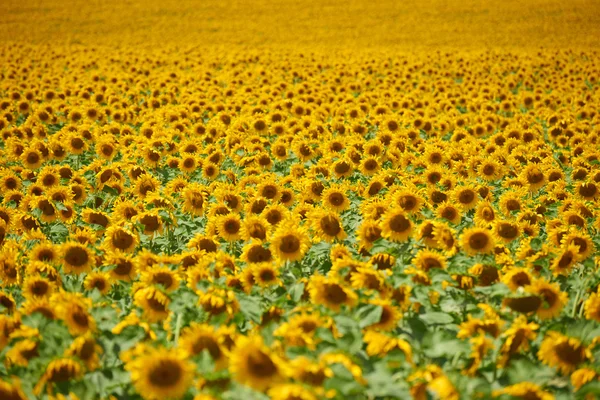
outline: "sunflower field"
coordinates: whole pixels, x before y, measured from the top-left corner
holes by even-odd
[[[0,4],[0,399],[204,400],[519,399],[600,399],[600,3],[591,1],[367,0],[44,1],[6,0]]]

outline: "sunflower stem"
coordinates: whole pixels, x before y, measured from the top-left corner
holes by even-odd
[[[175,329],[174,342],[177,345],[180,333],[180,332],[182,321],[183,314],[181,313],[179,313],[177,317]]]

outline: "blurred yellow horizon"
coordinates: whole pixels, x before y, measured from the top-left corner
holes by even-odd
[[[452,49],[472,50],[479,49],[530,49],[535,48],[596,49],[600,36],[600,1],[569,0],[497,1],[471,0],[459,1],[437,0],[377,1],[355,0],[307,1],[271,0],[246,1],[236,0],[176,1],[172,0],[80,1],[69,2],[61,0],[27,1],[7,0],[0,5],[0,41],[35,44],[77,44],[151,48],[156,46],[199,47],[213,46],[318,49]]]

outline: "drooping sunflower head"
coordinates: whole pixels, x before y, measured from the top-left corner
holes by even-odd
[[[568,294],[560,290],[558,283],[550,283],[542,279],[538,279],[532,283],[529,287],[526,288],[526,291],[539,297],[542,301],[542,303],[536,311],[538,316],[542,319],[554,318],[558,316],[568,301]]]

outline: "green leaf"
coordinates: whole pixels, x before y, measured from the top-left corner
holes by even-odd
[[[370,397],[378,397],[397,398],[401,399],[410,398],[407,388],[403,388],[399,382],[394,382],[394,378],[390,372],[386,367],[384,362],[379,363],[375,364],[375,368],[373,372],[364,376],[369,386],[367,387],[366,394]]]
[[[469,346],[464,342],[456,338],[455,335],[446,331],[437,331],[433,332],[428,332],[424,338],[422,343],[424,352],[428,357],[435,358],[447,357],[448,358],[454,357],[458,353],[464,353],[469,351]]]
[[[380,321],[383,310],[381,306],[372,305],[368,305],[359,310],[358,316],[360,328],[364,328],[379,322]]]
[[[442,324],[449,324],[454,322],[453,317],[447,313],[441,312],[429,312],[419,316],[420,319],[429,325]]]
[[[119,195],[119,192],[115,189],[109,186],[104,186],[102,190],[104,192],[116,197],[117,196]]]
[[[423,321],[417,317],[410,317],[412,318],[407,318],[406,321],[409,325],[412,336],[420,342],[423,338],[427,331],[427,327]]]
[[[291,286],[288,292],[290,296],[294,303],[295,303],[299,302],[304,292],[305,284],[301,282],[299,282],[292,285]]]
[[[245,317],[250,320],[258,324],[261,322],[262,311],[260,306],[259,299],[255,297],[245,295],[238,293],[238,301],[240,305],[240,310]]]
[[[589,395],[596,395],[591,398],[600,398],[600,381],[595,380],[584,385],[577,391],[576,395],[576,399],[584,399]]]

